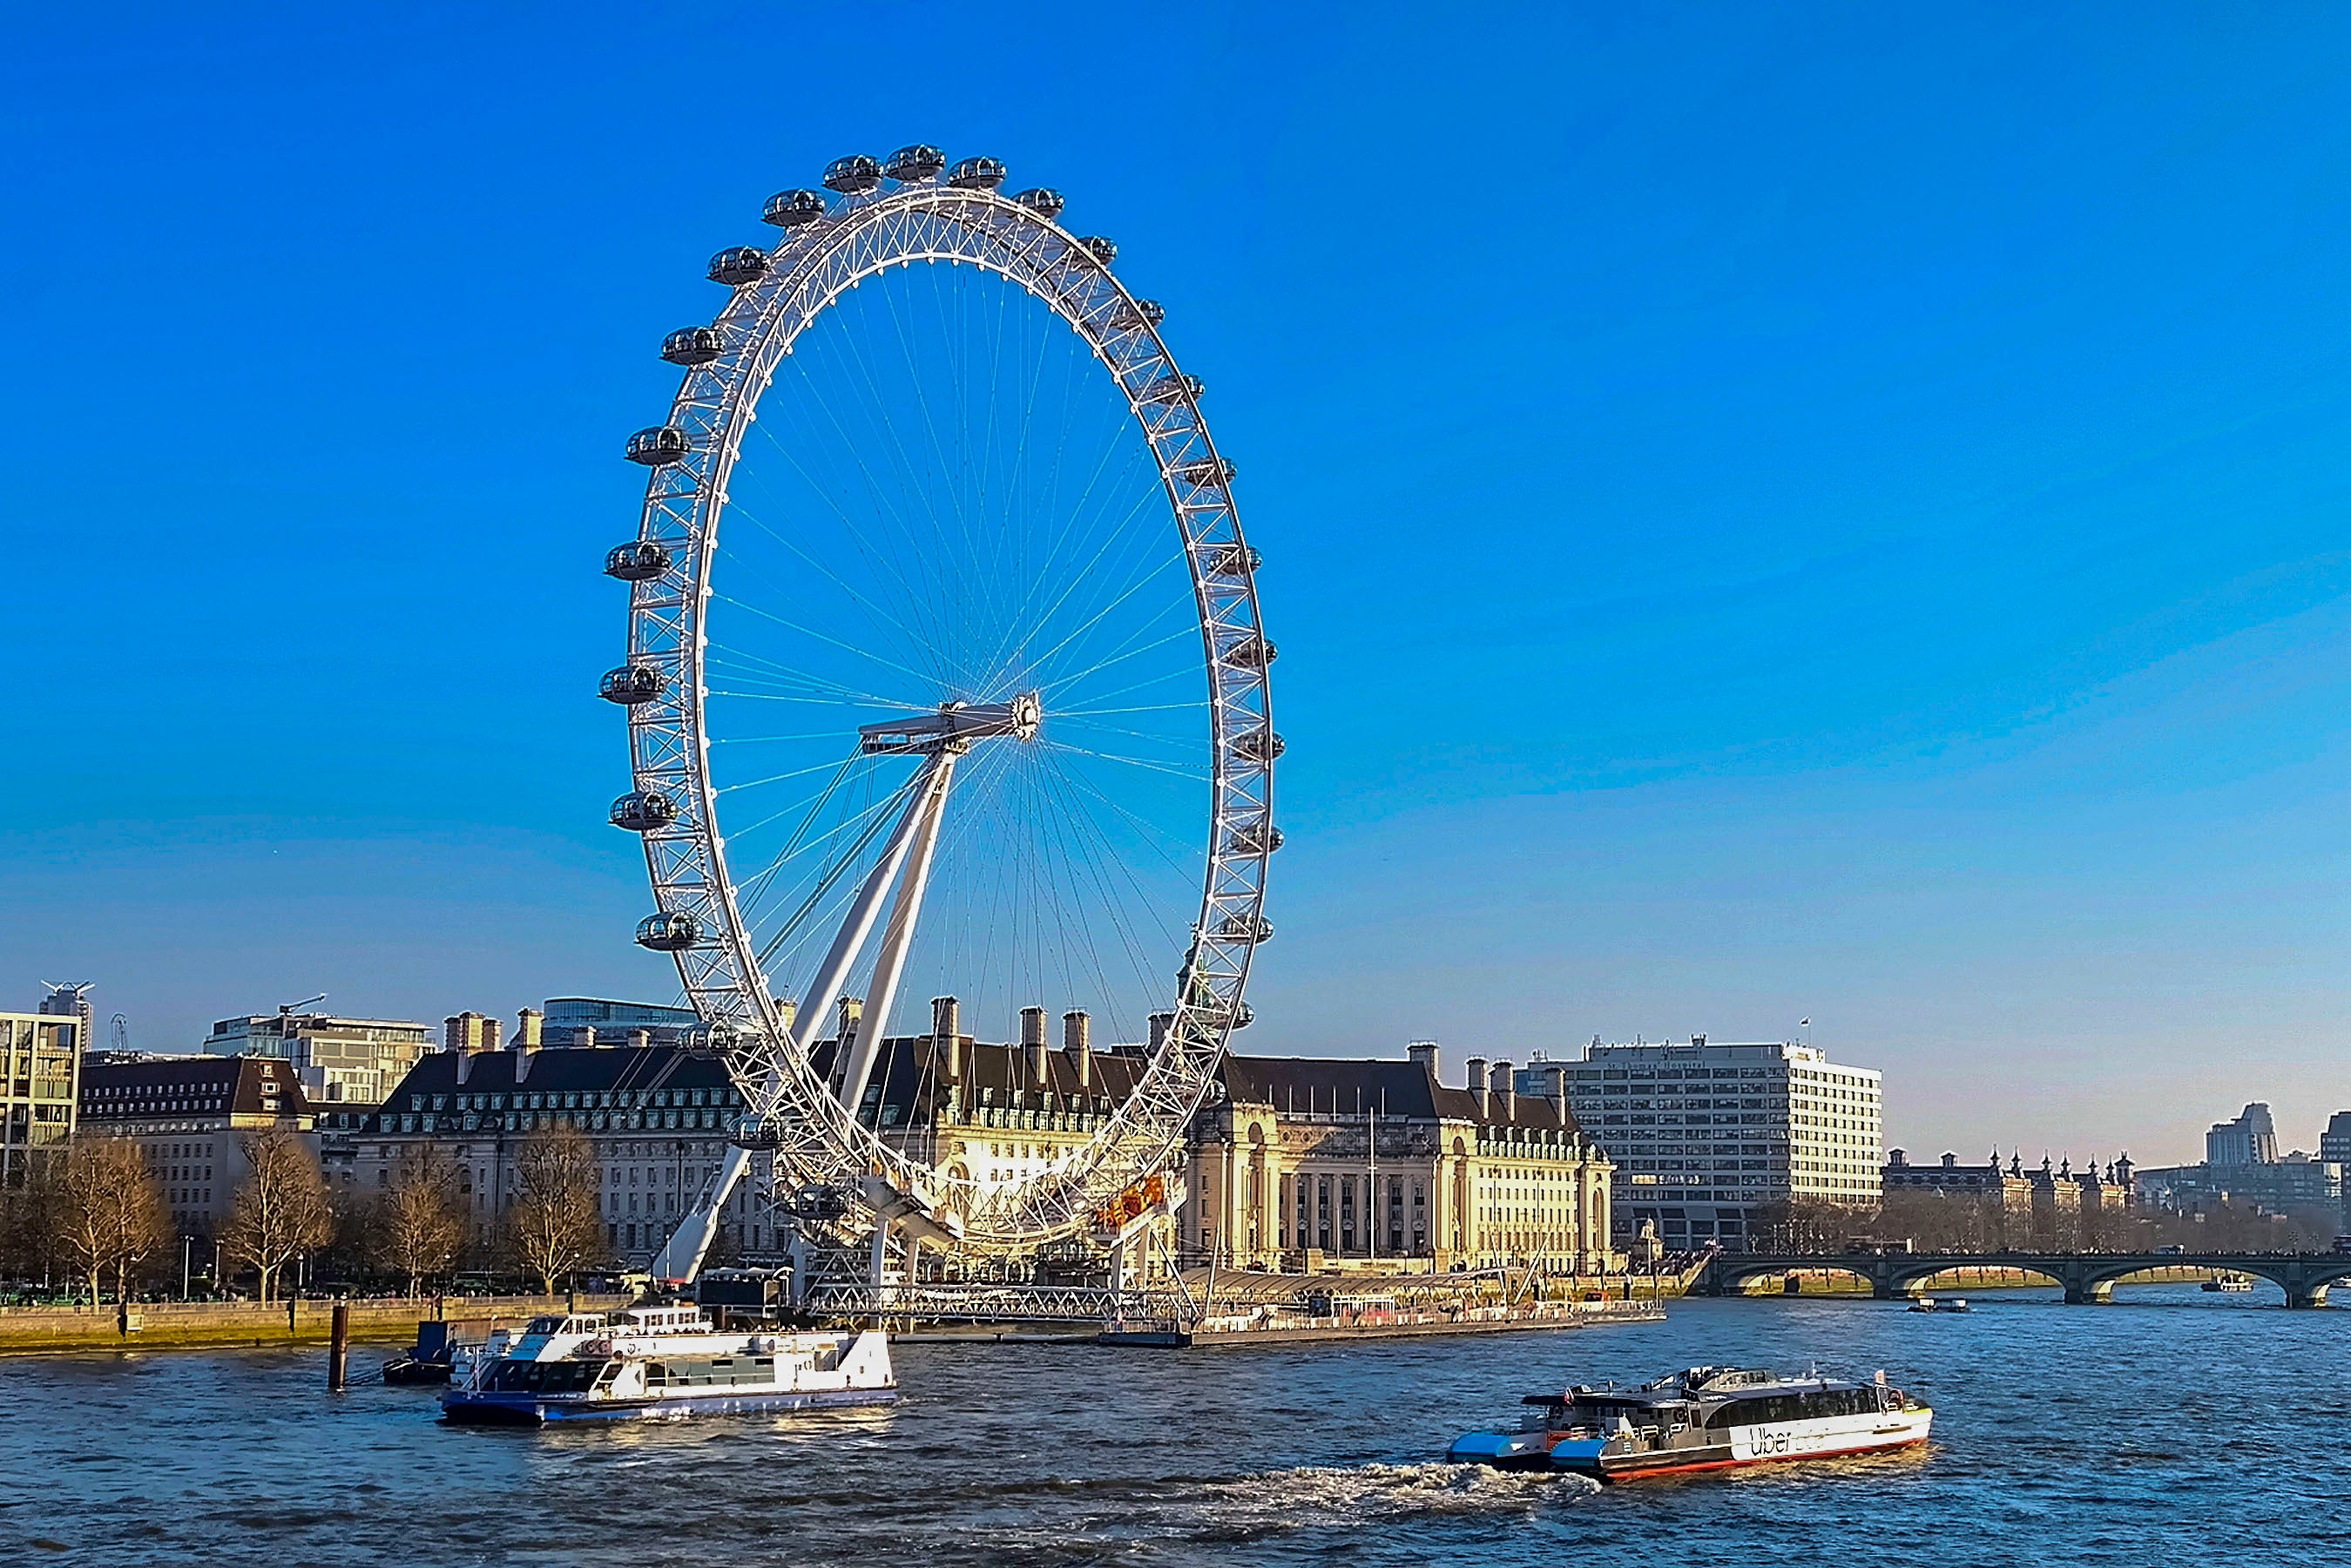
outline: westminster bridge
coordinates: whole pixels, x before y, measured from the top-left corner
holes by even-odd
[[[1894,1300],[1924,1292],[1941,1276],[1994,1269],[2037,1274],[2064,1290],[2068,1303],[2106,1303],[2116,1285],[2159,1270],[2198,1270],[2260,1278],[2280,1287],[2290,1308],[2324,1306],[2330,1284],[2351,1277],[2351,1253],[2097,1252],[1895,1253],[1717,1253],[1699,1270],[1688,1293],[1718,1296],[1747,1293],[1751,1285],[1796,1274],[1834,1270],[1866,1281],[1876,1299]]]

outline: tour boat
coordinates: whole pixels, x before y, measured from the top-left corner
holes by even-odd
[[[453,1423],[537,1426],[558,1421],[681,1417],[699,1414],[738,1414],[891,1403],[898,1396],[886,1335],[879,1331],[792,1333],[721,1333],[695,1309],[657,1307],[535,1317],[511,1340],[502,1333],[467,1361],[443,1397],[444,1418]]]
[[[2253,1288],[2253,1281],[2250,1277],[2237,1274],[2224,1274],[2203,1282],[2202,1290],[2207,1292],[2218,1293],[2226,1292],[2250,1292]]]
[[[1612,1481],[1784,1460],[1814,1459],[1891,1450],[1925,1442],[1933,1411],[1887,1385],[1882,1371],[1867,1385],[1808,1375],[1798,1379],[1758,1370],[1701,1366],[1660,1378],[1638,1388],[1574,1386],[1563,1394],[1529,1396],[1523,1403],[1531,1408],[1520,1430],[1467,1433],[1451,1447],[1449,1458],[1513,1469],[1565,1470]]]
[[[1938,1298],[1930,1296],[1920,1296],[1913,1299],[1907,1310],[1916,1312],[1965,1312],[1970,1310],[1969,1303],[1965,1298],[1952,1297]]]

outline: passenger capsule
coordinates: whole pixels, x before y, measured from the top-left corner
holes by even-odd
[[[701,936],[699,923],[690,913],[676,911],[649,915],[638,925],[635,939],[640,946],[654,951],[674,953],[692,948],[699,943]]]
[[[1238,667],[1263,670],[1279,657],[1276,645],[1259,635],[1251,634],[1237,641],[1226,649],[1223,657],[1227,663]]]
[[[918,183],[934,179],[946,165],[945,155],[938,148],[925,144],[914,144],[899,149],[887,159],[883,168],[889,178],[901,183]]]
[[[632,664],[617,667],[606,673],[600,684],[600,695],[607,700],[626,706],[637,706],[655,700],[663,695],[666,684],[659,671],[647,666]]]
[[[1080,236],[1076,243],[1103,267],[1108,267],[1114,262],[1118,253],[1118,247],[1114,242],[1104,236]]]
[[[1200,487],[1228,485],[1237,476],[1237,466],[1229,460],[1219,457],[1195,461],[1179,465],[1174,472],[1176,478],[1189,485]]]
[[[1169,404],[1186,400],[1196,400],[1204,391],[1204,384],[1198,377],[1181,373],[1174,373],[1160,378],[1144,388],[1136,396],[1137,402],[1147,404]]]
[[[1254,1022],[1253,1009],[1247,1001],[1243,1000],[1238,1005],[1232,1016],[1230,1027],[1235,1030],[1245,1029]]]
[[[736,287],[755,281],[766,274],[769,258],[766,253],[754,246],[736,246],[720,251],[712,257],[707,271],[710,280]]]
[[[1218,927],[1218,935],[1226,940],[1261,943],[1270,940],[1274,934],[1272,925],[1260,916],[1253,923],[1239,915],[1228,915]]]
[[[1158,301],[1147,299],[1134,299],[1121,304],[1112,314],[1113,328],[1123,330],[1137,330],[1146,327],[1155,328],[1163,322],[1165,315],[1165,308]]]
[[[687,367],[700,366],[719,358],[724,350],[722,338],[714,327],[701,326],[679,329],[667,335],[662,345],[661,357],[669,363]]]
[[[1259,821],[1242,823],[1234,829],[1229,841],[1230,847],[1235,852],[1252,855],[1271,853],[1281,847],[1283,836],[1279,827]]]
[[[666,546],[652,540],[636,540],[615,547],[607,555],[604,570],[607,574],[622,581],[636,582],[654,580],[668,570],[673,559]]]
[[[1237,544],[1226,544],[1210,548],[1203,553],[1204,569],[1212,575],[1227,578],[1238,578],[1254,574],[1262,565],[1262,555],[1256,548]]]
[[[1012,198],[1020,204],[1039,215],[1050,220],[1057,217],[1063,209],[1065,202],[1061,193],[1048,188],[1040,187],[1019,193]]]
[[[869,155],[857,154],[836,159],[827,168],[821,182],[827,188],[844,194],[855,194],[870,191],[879,184],[883,174],[878,161]]]
[[[676,427],[664,425],[638,431],[629,437],[625,450],[627,459],[651,467],[682,461],[689,453],[690,444],[685,433]]]
[[[1003,162],[990,157],[977,156],[964,159],[956,162],[948,173],[948,183],[955,188],[996,190],[1008,178],[1008,169]]]
[[[762,220],[769,225],[789,230],[820,220],[827,212],[826,201],[818,192],[803,189],[796,189],[778,193],[769,198],[762,213]]]
[[[1261,727],[1238,737],[1230,749],[1237,758],[1252,763],[1268,764],[1282,756],[1286,750],[1286,740],[1277,733]]]
[[[642,833],[658,831],[675,823],[678,814],[677,805],[671,797],[652,791],[634,791],[619,797],[611,803],[609,821],[616,828]]]

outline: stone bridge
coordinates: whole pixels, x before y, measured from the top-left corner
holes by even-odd
[[[2351,1277],[2351,1253],[2036,1253],[2013,1251],[1982,1254],[1876,1253],[1845,1254],[1717,1254],[1700,1271],[1690,1293],[1719,1296],[1740,1293],[1758,1281],[1783,1279],[1790,1272],[1834,1270],[1866,1280],[1877,1300],[1896,1299],[1926,1291],[1937,1276],[1959,1270],[2005,1268],[2039,1274],[2064,1290],[2067,1303],[2107,1302],[2115,1285],[2139,1274],[2160,1270],[2198,1269],[2254,1276],[2281,1287],[2290,1308],[2324,1306],[2330,1284]]]

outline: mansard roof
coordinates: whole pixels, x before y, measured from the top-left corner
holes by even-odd
[[[98,1120],[204,1112],[235,1116],[299,1116],[310,1111],[291,1066],[272,1058],[197,1055],[128,1061],[85,1061],[81,1067],[78,1115]],[[265,1104],[264,1095],[277,1101],[274,1106]]]
[[[1422,1120],[1451,1120],[1495,1127],[1576,1131],[1579,1127],[1571,1112],[1550,1096],[1520,1094],[1510,1098],[1508,1110],[1501,1096],[1490,1096],[1483,1113],[1470,1091],[1440,1085],[1424,1064],[1411,1060],[1227,1057],[1221,1071],[1228,1095],[1236,1103],[1269,1105],[1281,1114],[1319,1113],[1351,1116],[1369,1113]]]

